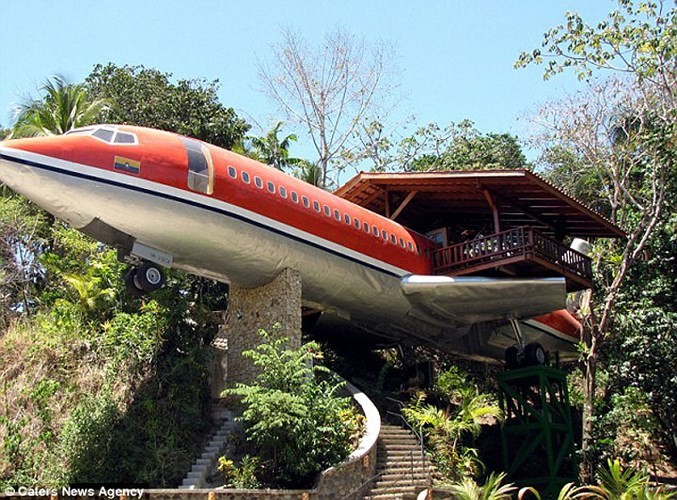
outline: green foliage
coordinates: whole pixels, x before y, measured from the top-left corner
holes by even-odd
[[[43,271],[37,258],[47,245],[49,230],[46,214],[19,195],[16,195],[3,185],[0,189],[0,257],[0,325],[6,326],[10,319],[18,316],[22,313],[31,313],[37,305],[37,297],[43,277]]]
[[[501,418],[501,411],[495,401],[487,394],[480,393],[476,385],[471,382],[467,374],[453,366],[439,376],[435,388],[445,407],[441,409],[438,405],[426,403],[426,395],[422,392],[402,410],[402,414],[415,429],[421,428],[425,436],[425,441],[435,464],[445,481],[457,481],[466,476],[476,476],[482,471],[483,465],[479,459],[477,450],[469,445],[481,433],[481,425],[486,419]]]
[[[677,47],[674,41],[677,34],[675,23],[677,12],[675,8],[669,9],[662,2],[646,1],[618,0],[618,9],[609,13],[606,19],[593,26],[588,25],[579,14],[572,12],[566,13],[566,24],[560,25],[545,33],[541,48],[521,54],[514,66],[519,67],[547,62],[544,78],[548,78],[569,68],[573,68],[579,79],[589,78],[595,69],[601,68],[632,73],[643,79],[653,80],[666,68],[674,68],[674,59],[677,54]]]
[[[124,123],[150,127],[170,131],[197,138],[224,148],[231,148],[235,145],[241,143],[249,126],[243,119],[238,118],[234,110],[221,104],[218,98],[218,81],[208,82],[204,80],[182,80],[172,83],[170,74],[140,66],[127,66],[119,67],[109,62],[108,66],[97,65],[85,81],[85,86],[92,95],[110,100],[114,105],[103,115],[103,120],[110,123]]]
[[[677,8],[665,2],[618,0],[618,8],[595,26],[588,25],[578,14],[568,13],[566,23],[546,32],[541,49],[520,55],[517,66],[547,62],[545,78],[570,68],[582,79],[587,79],[600,69],[622,76],[589,82],[584,91],[542,108],[537,120],[546,126],[538,141],[551,152],[543,156],[550,162],[554,179],[565,179],[570,188],[596,207],[601,207],[607,216],[626,231],[627,239],[596,245],[596,295],[585,322],[589,327],[587,348],[584,354],[588,386],[583,424],[583,449],[587,475],[591,474],[590,452],[596,432],[606,433],[608,442],[618,446],[612,423],[589,415],[595,395],[595,377],[598,361],[620,369],[609,369],[609,391],[604,398],[606,404],[624,414],[638,401],[623,389],[632,386],[644,392],[658,422],[665,442],[677,457],[674,418],[674,380],[668,376],[674,356],[674,295],[664,283],[674,283],[673,265],[674,245],[669,253],[665,234],[674,227],[676,138],[677,126],[675,107]],[[647,256],[657,249],[663,256],[648,265]],[[636,421],[634,432],[646,432],[646,422]],[[593,422],[607,428],[592,430]],[[666,290],[665,299],[660,299],[658,290]],[[575,160],[565,165],[566,156]]]
[[[483,485],[478,485],[477,482],[470,478],[464,478],[457,482],[450,485],[448,489],[452,494],[454,499],[463,500],[508,500],[512,498],[512,494],[518,489],[511,484],[502,484],[506,476],[505,473],[496,474],[491,473]]]
[[[597,485],[589,485],[577,486],[573,483],[566,484],[558,493],[557,500],[588,499],[613,500],[669,500],[677,497],[677,492],[665,492],[662,487],[655,488],[650,485],[648,475],[629,468],[624,469],[618,459],[612,460],[608,458],[606,467],[600,467],[597,473],[598,481]],[[539,492],[533,487],[520,488],[518,499],[529,498],[529,495],[538,500],[542,498]]]
[[[276,338],[261,330],[262,343],[253,350],[242,353],[260,369],[253,384],[238,384],[235,388],[226,390],[224,394],[240,396],[246,408],[241,418],[245,422],[247,440],[255,446],[267,479],[276,484],[301,486],[309,483],[317,472],[344,459],[349,453],[351,436],[354,432],[354,419],[348,411],[350,399],[338,396],[343,384],[332,379],[325,369],[313,365],[313,361],[319,357],[318,345],[312,342],[295,349],[288,348],[288,338]]]
[[[452,123],[443,129],[434,123],[418,129],[413,135],[402,140],[399,144],[396,164],[402,169],[414,171],[528,168],[528,164],[516,137],[506,134],[481,134],[470,120],[464,120],[457,124]]]
[[[316,187],[324,188],[323,183],[322,170],[318,165],[305,160],[300,160],[295,163],[295,167],[292,173],[293,176]]]
[[[599,482],[602,487],[608,493],[610,498],[628,498],[632,493],[643,489],[648,485],[649,479],[648,474],[628,469],[623,470],[620,460],[609,460],[607,462],[607,467],[599,470]]]
[[[209,344],[217,328],[211,311],[223,308],[224,286],[170,272],[170,287],[143,301],[127,295],[121,280],[123,266],[117,262],[115,252],[57,223],[48,238],[50,245],[39,257],[40,281],[33,289],[36,312],[33,318],[0,335],[0,348],[7,371],[0,392],[4,404],[0,408],[0,473],[4,484],[61,486],[70,482],[141,482],[156,486],[173,486],[178,483],[194,458],[208,423],[209,399],[208,372],[210,364]]]
[[[109,100],[91,98],[82,84],[70,84],[62,76],[54,76],[42,85],[40,89],[44,94],[38,98],[30,98],[18,106],[16,113],[16,122],[13,128],[12,137],[29,137],[62,134],[74,128],[94,123],[98,120],[100,116],[109,106]]]
[[[236,466],[232,460],[225,457],[219,457],[218,464],[218,469],[224,476],[225,486],[238,489],[256,489],[260,487],[260,483],[257,479],[255,474],[260,462],[258,458],[247,455],[242,458],[239,466]]]
[[[279,170],[283,170],[291,166],[298,164],[301,160],[290,156],[289,149],[292,142],[296,142],[299,138],[294,134],[290,134],[281,139],[278,136],[284,123],[279,120],[263,137],[249,137],[248,142],[251,147],[248,151],[252,157]]]
[[[110,449],[112,437],[110,430],[122,417],[120,410],[110,391],[105,390],[100,394],[85,394],[77,406],[72,411],[64,425],[58,443],[48,464],[48,481],[55,485],[60,485],[89,481],[105,464],[105,454],[98,451]]]

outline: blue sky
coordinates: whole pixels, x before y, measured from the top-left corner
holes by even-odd
[[[512,66],[522,50],[530,50],[540,45],[544,31],[563,21],[566,10],[579,11],[590,23],[602,19],[617,3],[610,0],[429,0],[413,1],[391,0],[285,0],[236,1],[224,0],[117,0],[108,2],[76,0],[6,0],[1,7],[0,49],[2,53],[0,88],[0,125],[10,126],[13,103],[27,93],[36,94],[36,87],[51,74],[60,74],[75,82],[83,80],[97,63],[138,64],[172,73],[177,78],[220,79],[220,100],[243,116],[266,127],[279,117],[273,104],[258,91],[257,60],[268,60],[271,45],[279,40],[281,27],[290,26],[304,33],[310,43],[321,39],[323,33],[339,26],[369,41],[386,40],[394,45],[398,62],[401,100],[392,118],[394,124],[402,121],[406,115],[414,115],[418,126],[434,121],[442,126],[467,118],[473,120],[480,131],[523,135],[522,122],[516,119],[540,103],[579,86],[573,75],[560,76],[544,83],[541,66],[516,71]],[[295,152],[302,157],[309,146],[302,138]]]

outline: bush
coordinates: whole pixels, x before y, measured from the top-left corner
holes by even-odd
[[[349,455],[351,437],[355,430],[355,416],[346,410],[350,408],[349,399],[338,395],[344,384],[331,377],[326,369],[313,365],[313,361],[319,357],[318,344],[308,343],[297,349],[287,349],[288,338],[275,338],[261,330],[262,343],[253,350],[242,353],[261,369],[253,384],[239,384],[233,389],[226,390],[224,394],[240,396],[245,407],[241,420],[245,422],[247,441],[253,444],[261,460],[261,474],[267,481],[275,485],[300,487],[309,485],[314,475],[329,466],[337,463]]]
[[[481,425],[485,419],[501,418],[502,414],[499,407],[489,394],[480,393],[478,387],[470,381],[469,376],[456,367],[452,367],[439,375],[435,389],[436,395],[440,401],[440,405],[426,403],[427,394],[421,393],[402,409],[402,414],[415,429],[422,429],[427,447],[433,462],[445,481],[457,481],[466,476],[476,476],[483,470],[483,465],[479,458],[477,449],[469,445],[480,435]]]

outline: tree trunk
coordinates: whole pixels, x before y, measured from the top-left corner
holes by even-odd
[[[585,370],[584,391],[584,400],[582,420],[582,445],[581,449],[582,453],[580,468],[580,479],[585,484],[591,484],[594,478],[593,435],[594,409],[596,386],[596,379],[597,357],[596,349],[597,345],[597,332],[592,331],[590,341],[587,343],[589,350],[585,358],[584,366]]]

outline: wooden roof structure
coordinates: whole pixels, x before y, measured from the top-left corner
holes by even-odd
[[[395,173],[360,173],[334,192],[338,196],[403,224],[415,230],[427,230],[422,221],[440,219],[452,214],[456,217],[493,218],[496,229],[523,226],[531,226],[546,234],[561,238],[565,235],[584,238],[616,238],[625,236],[624,231],[607,219],[532,172],[520,169],[512,170],[489,170]]]

